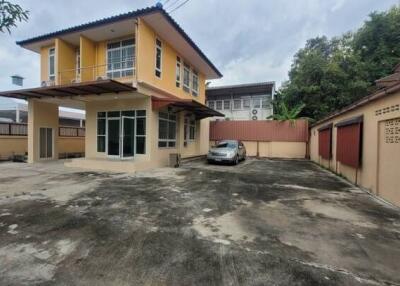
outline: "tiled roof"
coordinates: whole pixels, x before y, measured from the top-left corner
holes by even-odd
[[[160,5],[144,8],[110,17],[105,18],[76,26],[50,33],[31,38],[24,40],[15,42],[19,45],[22,46],[36,42],[50,39],[59,36],[71,33],[83,31],[92,28],[128,19],[136,18],[142,16],[153,13],[158,12],[162,14],[167,20],[181,35],[191,46],[207,63],[221,78],[222,74],[206,56],[194,42],[179,25]]]

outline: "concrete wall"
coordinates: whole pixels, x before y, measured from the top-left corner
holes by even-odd
[[[58,141],[59,116],[58,105],[50,103],[43,102],[35,99],[29,99],[28,104],[28,162],[32,163],[33,162],[40,161],[39,154],[39,133],[41,127],[52,128],[53,130],[53,154],[52,159],[58,158],[58,146],[54,143]]]
[[[27,136],[0,136],[0,160],[8,159],[14,155],[25,155],[28,151],[28,140]],[[60,154],[65,153],[81,153],[85,152],[85,141],[84,137],[58,137],[58,145]]]
[[[246,151],[248,156],[255,156],[271,158],[282,158],[303,159],[306,157],[306,153],[307,143],[303,142],[268,142],[258,141],[260,142],[254,141],[242,141],[246,147]],[[216,143],[216,141],[210,141],[210,146],[214,146]]]
[[[353,110],[340,115],[330,120],[312,127],[310,137],[310,158],[315,162],[345,177],[352,182],[357,184],[382,197],[400,206],[400,191],[399,187],[400,169],[398,162],[400,162],[400,143],[388,143],[384,142],[384,132],[379,130],[383,128],[383,123],[388,120],[400,118],[400,111],[398,107],[400,103],[400,92],[390,95]],[[336,148],[337,128],[333,128],[332,137],[332,147],[333,157],[330,161],[324,160],[318,155],[318,128],[326,124],[331,123],[335,124],[339,122],[360,115],[364,115],[362,146],[362,165],[358,170],[340,163],[336,161]],[[375,112],[380,110],[387,110],[387,112],[381,112],[378,116]],[[389,158],[387,150],[391,150]]]

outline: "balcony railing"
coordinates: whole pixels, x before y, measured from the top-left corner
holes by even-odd
[[[62,71],[58,73],[57,83],[60,84],[78,83],[81,82],[98,80],[103,79],[114,79],[124,81],[130,80],[134,77],[136,72],[135,65],[135,58],[127,58],[123,61],[117,62],[112,62],[107,64],[90,66],[74,69],[67,69]]]
[[[0,136],[27,136],[28,132],[28,125],[25,123],[0,123]],[[81,127],[59,126],[59,136],[64,137],[85,137],[85,128]]]

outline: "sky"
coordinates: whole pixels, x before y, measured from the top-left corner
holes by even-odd
[[[400,0],[199,0],[189,0],[186,4],[171,13],[173,17],[224,75],[222,79],[212,81],[211,86],[248,83],[264,81],[275,81],[278,86],[287,79],[294,53],[305,45],[306,40],[313,37],[325,35],[329,37],[338,36],[345,32],[357,30],[373,11],[384,11],[394,5],[400,5]],[[111,1],[101,0],[51,0],[10,0],[30,11],[28,22],[20,23],[17,28],[12,29],[12,34],[0,33],[0,90],[8,90],[17,88],[11,84],[11,75],[18,74],[25,78],[24,87],[38,87],[40,83],[39,75],[40,67],[38,54],[24,49],[16,45],[15,41],[24,39],[121,13],[155,5],[157,1],[137,0],[115,0]],[[162,0],[165,10],[170,11],[185,0]]]

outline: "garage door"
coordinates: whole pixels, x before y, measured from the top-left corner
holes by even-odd
[[[400,158],[400,118],[379,122],[379,162],[378,185],[378,195],[391,202],[396,205],[400,206],[400,170],[399,166]]]

